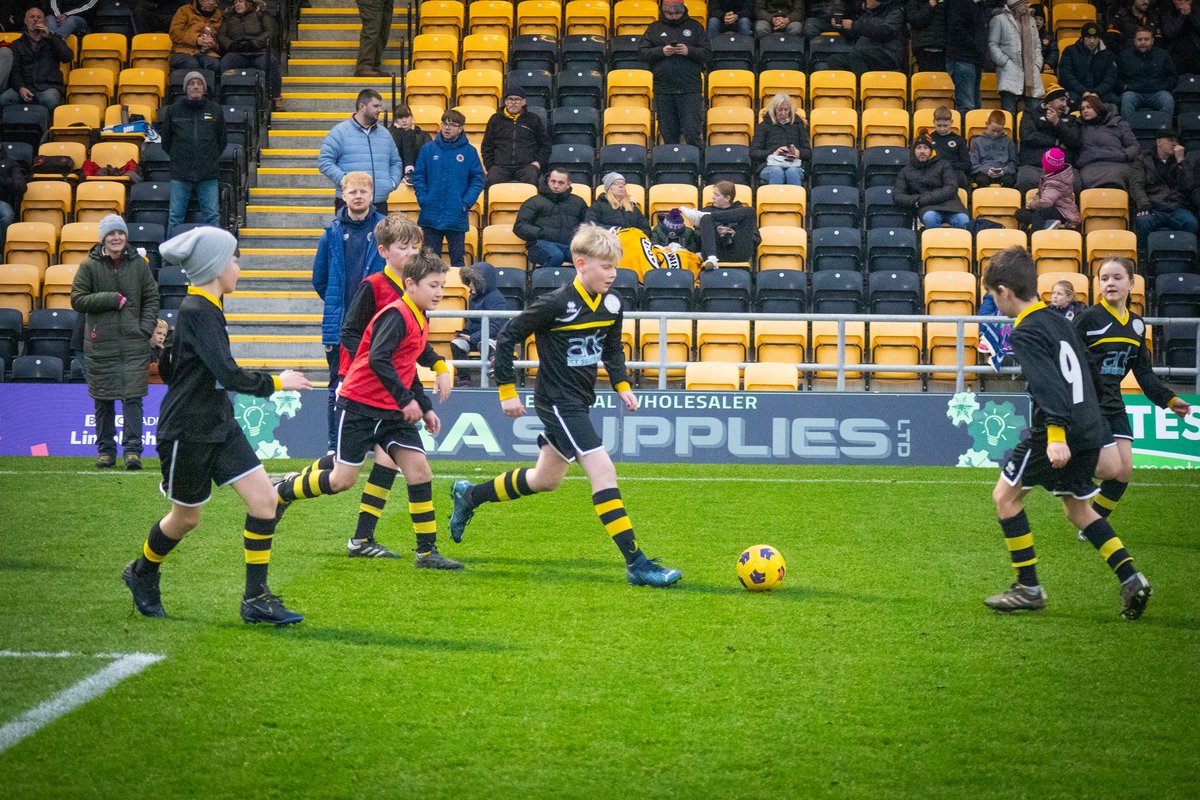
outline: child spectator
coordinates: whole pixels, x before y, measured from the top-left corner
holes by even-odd
[[[1063,149],[1055,147],[1044,152],[1042,160],[1043,172],[1037,191],[1027,200],[1027,207],[1018,211],[1017,218],[1020,223],[1031,227],[1033,231],[1056,228],[1060,225],[1073,228],[1078,226],[1080,218],[1074,191],[1074,170],[1067,162]]]
[[[1042,70],[1052,72],[1057,70],[1059,58],[1059,47],[1056,33],[1047,27],[1045,7],[1041,4],[1031,5],[1031,10],[1036,26],[1041,47],[1043,64]]]
[[[949,107],[943,105],[936,108],[933,116],[935,128],[929,135],[935,152],[939,154],[943,161],[950,164],[960,175],[960,185],[964,188],[969,188],[970,184],[969,177],[971,172],[969,146],[965,139],[953,130],[953,115]]]
[[[1048,306],[1052,310],[1062,314],[1069,320],[1073,320],[1076,315],[1087,308],[1086,304],[1077,300],[1073,284],[1066,280],[1060,280],[1053,285]]]
[[[970,140],[970,157],[972,178],[977,186],[993,186],[1014,187],[1017,168],[1017,157],[1015,144],[1005,129],[1005,114],[999,110],[993,110],[989,115],[984,133],[977,135]]]
[[[409,106],[401,103],[394,107],[392,124],[389,130],[399,152],[404,169],[404,181],[411,184],[418,153],[421,147],[432,139],[431,134],[422,130],[419,126],[415,125],[414,118]]]
[[[471,291],[468,310],[479,311],[507,310],[507,302],[498,290],[495,269],[490,263],[478,262],[462,269],[460,274],[462,282],[469,286]],[[470,353],[479,351],[482,339],[482,320],[478,318],[468,318],[464,329],[450,342],[454,360],[466,360]],[[492,317],[489,321],[489,353],[494,351],[495,339],[505,320]],[[459,386],[470,386],[469,380],[463,378],[458,381]]]

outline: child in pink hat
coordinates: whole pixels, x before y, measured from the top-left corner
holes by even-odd
[[[1024,209],[1018,213],[1018,220],[1035,231],[1063,227],[1075,228],[1079,226],[1080,217],[1074,190],[1074,171],[1061,148],[1053,147],[1045,152],[1042,158],[1043,173],[1037,189],[1029,198]]]

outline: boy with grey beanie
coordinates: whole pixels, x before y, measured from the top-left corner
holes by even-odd
[[[223,309],[223,296],[235,289],[239,273],[236,239],[225,230],[200,226],[163,243],[159,251],[166,262],[180,264],[192,285],[180,307],[173,340],[160,362],[160,373],[169,387],[160,411],[157,443],[163,478],[160,489],[173,505],[169,513],[152,527],[139,557],[127,565],[122,575],[140,613],[151,618],[165,616],[159,589],[159,566],[180,540],[200,523],[200,507],[210,499],[213,484],[232,485],[248,506],[244,530],[246,584],[240,612],[246,623],[268,622],[279,626],[301,622],[302,616],[286,608],[266,584],[272,537],[278,520],[276,492],[257,456],[234,419],[229,390],[265,398],[280,390],[292,391],[313,388],[301,373],[289,369],[277,376],[243,370],[232,357]]]

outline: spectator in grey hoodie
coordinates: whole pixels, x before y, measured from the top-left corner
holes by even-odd
[[[970,155],[972,178],[977,186],[993,186],[1014,187],[1016,182],[1017,156],[1015,144],[1005,129],[1005,116],[1001,110],[993,110],[989,115],[987,125],[984,133],[972,137],[970,144]]]

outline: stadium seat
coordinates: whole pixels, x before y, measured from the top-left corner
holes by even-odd
[[[489,108],[493,113],[503,101],[503,73],[495,69],[464,69],[458,71],[455,76],[457,105],[464,106],[477,106]]]
[[[644,188],[647,182],[647,148],[635,145],[620,144],[603,146],[598,153],[597,174],[601,177],[609,172],[618,172],[626,179],[628,188],[642,189],[642,198],[634,200],[644,209]]]
[[[1095,275],[1104,260],[1115,257],[1126,258],[1137,264],[1137,240],[1136,235],[1133,231],[1101,230],[1087,236],[1085,244],[1089,275]]]
[[[136,115],[148,121],[153,121],[155,116],[154,109],[158,106],[136,102],[123,105],[119,103],[111,105],[105,110],[103,122],[104,128],[113,128],[123,125]],[[140,131],[128,131],[102,130],[100,136],[103,141],[115,141],[130,142],[140,147],[145,140],[146,134]],[[222,110],[229,126],[229,116],[236,111],[241,111],[244,115],[245,110],[230,108]]]
[[[554,0],[523,0],[516,5],[516,35],[542,35],[556,40],[560,36],[563,11],[562,5]]]
[[[554,144],[569,144],[594,145],[599,138],[601,128],[599,112],[594,108],[574,106],[567,108],[555,108],[551,113]]]
[[[1098,189],[1086,189],[1079,193],[1079,207],[1082,220],[1083,234],[1087,235],[1096,230],[1106,230],[1111,229],[1128,230],[1130,226],[1129,203],[1128,193],[1121,189],[1100,188]]]
[[[160,225],[165,229],[168,221],[170,194],[170,182],[146,180],[130,186],[129,203],[130,221],[153,223]]]
[[[857,190],[859,183],[858,152],[854,147],[825,145],[813,147],[810,161],[809,180],[811,187],[824,186],[834,186],[853,187]]]
[[[674,183],[655,183],[649,189],[647,215],[652,222],[657,215],[663,214],[672,209],[680,206],[698,208],[701,194],[694,184],[690,185]]]
[[[711,54],[708,64],[710,69],[715,71],[728,70],[741,70],[750,71],[754,68],[755,58],[755,39],[751,36],[732,33],[722,33],[715,37],[710,37],[709,42]]]
[[[0,133],[6,141],[16,141],[35,145],[40,143],[50,125],[51,117],[47,107],[34,103],[18,103],[6,106],[0,114]]]
[[[458,332],[465,326],[465,321],[459,317],[434,317],[429,320],[428,333],[428,342],[440,356],[447,360],[451,360],[454,355],[449,343],[458,336]]]
[[[1000,97],[998,87],[998,74],[993,71],[985,71],[980,74],[980,109],[975,109],[989,112],[1000,108]]]
[[[700,162],[701,156],[699,148],[693,145],[671,144],[657,145],[652,149],[650,159],[650,173],[652,184],[683,184],[695,187],[699,179],[701,168]]]
[[[971,204],[972,216],[977,219],[986,219],[1011,229],[1017,229],[1016,211],[1024,206],[1020,193],[1015,188],[993,187],[978,187],[971,193]]]
[[[976,272],[981,276],[986,274],[987,267],[991,258],[996,252],[1016,246],[1028,249],[1029,244],[1028,236],[1023,230],[1005,229],[986,229],[980,231],[976,234],[975,253]]]
[[[954,367],[958,362],[957,324],[948,322],[932,323],[926,324],[926,347],[930,365]],[[978,326],[973,323],[964,324],[963,360],[965,366],[974,366],[978,359]],[[936,372],[929,375],[929,381],[955,381],[957,375],[953,372]],[[968,385],[972,379],[972,375],[965,375]]]
[[[815,272],[827,270],[862,272],[865,259],[862,251],[861,232],[859,227],[851,228],[816,228],[812,231],[809,258],[810,269]]]
[[[693,310],[695,277],[688,269],[651,269],[643,275],[643,310],[649,311],[689,312]]]
[[[863,274],[857,271],[839,270],[825,270],[812,273],[812,312],[819,314],[856,314],[863,313],[864,305]]]
[[[915,366],[921,363],[923,353],[924,337],[922,326],[919,322],[873,322],[869,325],[869,345],[872,363],[876,365],[897,366]],[[915,372],[872,372],[871,385],[885,384],[895,388],[901,385],[919,389],[922,382],[920,374]]]
[[[862,221],[862,212],[857,188],[821,185],[813,187],[809,196],[809,205],[808,209],[814,230],[822,228],[858,228]]]
[[[696,331],[697,357],[700,361],[715,362],[740,363],[748,360],[751,341],[749,320],[698,320]]]
[[[76,192],[74,216],[76,222],[98,222],[108,214],[124,215],[126,200],[125,186],[118,182],[110,181],[95,181],[89,180],[80,184]]]
[[[528,299],[533,300],[572,282],[576,274],[574,269],[563,267],[539,267],[530,272],[530,286]]]
[[[894,186],[895,178],[909,161],[910,154],[907,148],[885,146],[865,148],[862,154],[862,168],[864,188],[885,187],[890,188]]]
[[[1193,368],[1197,362],[1196,337],[1196,330],[1194,326],[1182,324],[1168,324],[1159,327],[1159,342],[1158,349],[1163,353],[1162,357],[1166,367],[1179,368]]]
[[[1052,290],[1055,283],[1062,281],[1070,282],[1074,288],[1076,300],[1085,304],[1090,304],[1089,282],[1086,276],[1077,272],[1062,271],[1058,272],[1043,272],[1038,275],[1038,292],[1041,299],[1045,302],[1049,302]]]
[[[807,307],[807,280],[806,273],[793,269],[760,269],[757,277],[754,301],[754,310],[759,313],[786,314],[803,314]]]
[[[613,6],[613,30],[617,36],[641,35],[651,23],[656,22],[659,18],[659,8],[657,3],[652,0],[619,0]]]
[[[888,271],[908,271],[916,273],[920,268],[916,234],[911,228],[882,228],[867,227],[867,272]]]
[[[756,63],[756,70],[763,71],[789,70],[794,71],[806,69],[805,44],[802,38],[783,34],[771,34],[757,38],[758,56]]]
[[[159,69],[165,72],[169,69],[169,60],[172,44],[169,35],[165,33],[143,33],[133,36],[130,45],[128,67],[133,68],[152,68]]]
[[[757,361],[762,362],[794,364],[803,363],[806,359],[808,332],[808,323],[777,320],[761,320],[754,323],[754,344]]]
[[[1146,300],[1146,278],[1140,274],[1135,274],[1133,280],[1128,304],[1130,309],[1140,315],[1145,316],[1148,306]],[[1094,276],[1092,280],[1092,295],[1098,302],[1102,295],[1102,288],[1098,276]]]
[[[23,222],[41,222],[51,224],[56,230],[66,223],[73,204],[71,183],[65,181],[47,180],[29,181],[21,202],[19,219]]]
[[[49,130],[51,140],[59,142],[77,142],[86,148],[91,142],[93,131],[102,127],[102,112],[93,105],[60,105],[54,111],[52,124]]]
[[[489,226],[496,225],[512,225],[522,204],[528,199],[537,194],[537,188],[529,184],[521,183],[500,183],[489,187],[487,191],[487,221]]]
[[[158,108],[165,93],[166,75],[161,69],[143,67],[126,69],[119,72],[117,95],[118,103],[125,105],[144,105],[154,109]],[[154,121],[151,117],[147,121]]]
[[[872,108],[862,111],[860,122],[862,131],[862,140],[861,144],[862,148],[886,146],[901,148],[907,147],[910,123],[908,112],[902,109],[890,108]]]
[[[43,270],[36,265],[21,263],[9,263],[0,265],[0,309],[11,309],[20,313],[24,321],[35,307],[41,292]]]
[[[98,222],[74,222],[66,225],[60,230],[58,253],[58,263],[81,263],[91,249],[99,241]]]
[[[787,225],[788,226],[803,227],[806,214],[807,197],[804,187],[782,184],[775,185],[760,185],[755,196],[755,205],[757,213],[757,223],[759,227]]]
[[[790,364],[772,363],[748,363],[744,369],[744,387],[745,391],[767,392],[772,391],[799,391],[799,375],[796,367]]]
[[[926,109],[933,109],[943,105],[954,109],[955,87],[949,74],[945,72],[919,72],[912,75],[910,79],[910,90],[912,101],[912,108],[914,112]]]
[[[608,289],[621,297],[624,311],[633,311],[641,307],[641,279],[637,270],[626,268],[618,268],[613,282]]]
[[[1078,231],[1064,229],[1052,229],[1033,232],[1030,240],[1032,256],[1036,263],[1039,274],[1046,272],[1083,272],[1083,239]]]
[[[111,69],[81,68],[72,70],[67,77],[66,90],[66,103],[73,105],[92,105],[102,112],[111,102],[114,93],[115,75]]]
[[[757,251],[757,264],[760,275],[765,271],[775,270],[786,271],[803,271],[807,262],[808,238],[805,228],[795,225],[769,225],[759,228],[760,241]]]
[[[685,390],[722,391],[739,391],[741,382],[740,377],[740,370],[736,364],[713,362],[697,362],[688,364],[685,370]]]
[[[1156,231],[1147,236],[1147,260],[1144,272],[1150,277],[1175,273],[1186,273],[1197,272],[1197,256],[1198,244],[1196,234],[1180,231]]]
[[[35,309],[29,315],[25,354],[29,356],[48,356],[60,359],[62,364],[70,364],[70,344],[77,318],[77,312],[70,309]]]
[[[845,37],[831,32],[809,39],[808,66],[809,72],[816,71],[829,70],[833,62],[840,56],[848,56],[853,48]]]
[[[497,289],[504,298],[509,310],[519,311],[524,308],[526,301],[526,289],[527,273],[524,268],[504,268],[496,267],[494,271]]]
[[[5,302],[2,290],[0,290],[0,363],[0,380],[6,367],[3,365],[9,365],[18,354],[23,332],[24,315],[20,309],[9,307]],[[4,267],[0,267],[2,273]]]
[[[11,380],[15,382],[40,383],[63,383],[63,360],[49,356],[24,355],[14,359],[11,365]]]
[[[651,112],[647,109],[631,106],[622,106],[607,109],[604,113],[604,125],[603,145],[625,144],[646,147],[651,145]]]
[[[572,0],[566,4],[565,13],[565,35],[569,36],[590,34],[602,37],[607,37],[609,29],[609,19],[611,11],[610,3],[601,0]]]
[[[419,205],[416,198],[415,190],[411,184],[403,182],[387,196],[387,208],[389,213],[402,213],[414,221],[419,217]]]
[[[995,108],[981,108],[968,111],[964,123],[966,129],[963,135],[968,141],[975,136],[982,134],[986,127],[988,118]],[[1009,137],[1013,137],[1013,117],[1008,111],[1001,111],[1005,116],[1005,129]]]
[[[492,33],[468,34],[462,41],[462,70],[491,69],[506,72],[508,61],[508,40],[504,35]]]
[[[810,73],[808,82],[809,98],[808,108],[812,110],[827,108],[841,108],[853,110],[857,107],[858,94],[856,77],[853,72],[837,70],[820,70]]]
[[[854,110],[838,107],[825,107],[810,111],[810,129],[812,146],[835,145],[853,148],[857,146],[858,134],[858,115]]]
[[[647,69],[622,69],[609,72],[607,76],[607,102],[609,107],[620,106],[632,106],[644,108],[648,110],[652,108],[653,90],[653,74]]]
[[[607,56],[608,46],[606,37],[592,34],[570,34],[563,39],[559,59],[559,73],[576,69],[595,70],[603,72],[607,70]]]
[[[1177,117],[1179,134],[1179,142],[1189,154],[1200,148],[1200,111],[1192,111],[1190,112],[1179,112]],[[1180,76],[1184,79],[1194,79],[1196,85],[1200,88],[1200,74],[1190,76]],[[1178,111],[1180,99],[1176,93],[1176,106]]]
[[[902,72],[873,71],[863,73],[859,78],[859,106],[863,111],[878,109],[893,109],[907,111],[908,105],[908,76]]]
[[[751,275],[748,270],[719,268],[703,271],[699,276],[698,311],[708,313],[730,313],[739,314],[749,312],[751,299]]]
[[[406,102],[411,106],[422,105],[436,107],[444,111],[451,106],[451,89],[452,83],[451,72],[443,69],[413,69],[406,74]]]
[[[157,246],[166,239],[164,231],[165,225],[135,221],[129,221],[127,225],[128,229],[128,243],[131,247],[145,249],[146,257],[152,271],[156,276],[161,264],[161,257]]]
[[[592,186],[594,174],[595,154],[594,148],[589,145],[566,144],[552,145],[548,166],[560,168],[567,170],[570,176],[573,191],[577,185],[582,184],[582,189]],[[592,199],[588,196],[583,198],[590,205]]]
[[[736,106],[753,109],[755,101],[755,74],[748,70],[713,70],[708,73],[707,78],[708,97],[709,107]]]
[[[754,112],[747,108],[741,107],[725,106],[709,109],[706,118],[706,134],[709,145],[730,144],[748,146],[753,136],[756,122]]]
[[[446,274],[443,290],[443,297],[438,306],[438,310],[457,311],[466,310],[469,304],[470,296],[470,288],[461,280],[461,268],[451,266]]]
[[[1200,317],[1200,275],[1179,273],[1158,276],[1154,284],[1155,312],[1156,316],[1192,318]]]
[[[973,315],[976,309],[978,300],[978,289],[975,276],[968,272],[941,271],[943,272],[927,272],[924,281],[924,300],[926,313],[932,315],[947,315],[966,316]]]
[[[836,365],[838,360],[838,322],[813,322],[811,338],[814,362],[824,365]],[[864,322],[844,322],[845,365],[857,365],[862,363],[866,342]],[[832,387],[836,385],[837,371],[834,369],[816,371],[813,375],[813,388]],[[847,371],[845,375],[847,382],[847,389],[861,388],[862,373],[858,371]]]
[[[30,169],[34,158],[34,150],[33,146],[26,142],[4,141],[0,141],[0,157],[16,161],[22,164],[27,171]],[[86,154],[86,146],[80,145],[83,149]]]
[[[100,167],[111,167],[119,170],[131,163],[137,165],[140,158],[140,149],[138,145],[131,142],[113,141],[102,141],[92,146],[89,155],[89,159]],[[123,173],[118,175],[109,175],[97,174],[88,177],[87,181],[112,181],[127,184],[130,180],[129,174]]]
[[[869,313],[894,315],[899,314],[920,314],[921,300],[920,275],[913,271],[883,271],[869,273],[868,278],[868,305]]]
[[[161,307],[165,309],[177,309],[186,295],[189,283],[181,267],[173,264],[163,264],[159,272],[158,281]]]
[[[1172,128],[1172,115],[1162,111],[1140,108],[1127,120],[1140,148],[1144,150],[1153,147],[1159,134],[1164,131]]]
[[[759,108],[764,109],[770,101],[776,94],[783,93],[790,97],[794,107],[800,109],[806,108],[807,96],[807,78],[805,73],[796,69],[770,69],[759,72],[758,76],[759,94]]]
[[[555,95],[557,107],[577,107],[599,108],[605,95],[603,74],[599,70],[591,69],[573,69],[563,71],[558,75]],[[633,108],[641,109],[641,106],[634,105]]]
[[[864,193],[864,216],[867,229],[882,228],[907,228],[911,229],[913,221],[910,211],[897,206],[894,201],[894,188],[890,185],[868,186]]]
[[[664,333],[660,321],[645,319],[640,321],[638,335],[642,361],[655,362],[662,359],[668,362],[688,362],[692,345],[692,324],[690,320],[671,319],[666,321],[666,328]],[[667,368],[665,377],[676,378],[683,376],[685,370],[678,368]],[[660,374],[658,368],[645,368],[642,376],[656,380]],[[669,270],[652,270],[648,275]],[[666,347],[662,348],[664,334]]]
[[[502,36],[506,42],[512,38],[514,13],[513,4],[504,0],[472,0],[469,9],[469,34],[485,34]]]
[[[750,151],[748,146],[727,144],[709,146],[705,152],[704,182],[708,187],[718,181],[726,180],[748,188],[752,178]],[[747,202],[752,196],[751,192],[742,193],[739,189],[738,197]]]
[[[35,266],[39,271],[39,275],[52,263],[56,263],[55,259],[58,231],[52,224],[44,222],[22,222],[10,224],[5,235],[5,244],[4,261],[8,264],[27,264]]]
[[[420,25],[419,34],[442,34],[451,35],[457,38],[461,36],[465,21],[464,4],[456,0],[426,0],[421,4]]]
[[[1089,3],[1056,2],[1053,6],[1053,30],[1056,38],[1073,37],[1077,38],[1080,34],[1083,25],[1087,22],[1095,22],[1097,18],[1097,8]]]
[[[42,292],[42,307],[48,309],[71,309],[71,293],[72,283],[79,265],[65,264],[56,264],[49,267],[45,274]]]

